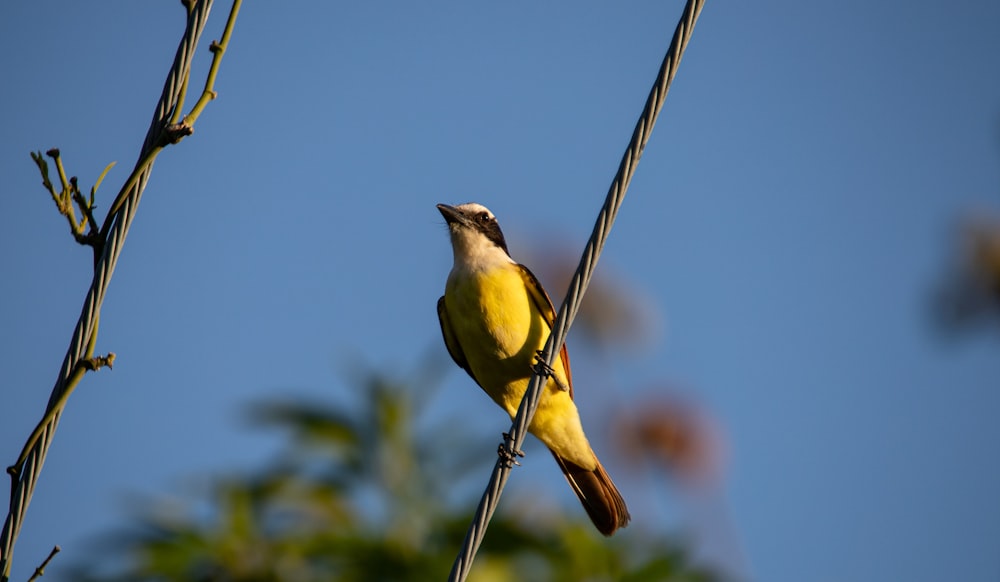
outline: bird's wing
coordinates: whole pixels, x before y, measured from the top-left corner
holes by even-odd
[[[543,287],[533,273],[526,266],[518,264],[521,275],[530,298],[540,313],[551,331],[556,315],[552,302]],[[572,376],[567,348],[565,342],[560,351],[560,356],[566,377],[570,398],[573,398]]]
[[[456,339],[449,320],[446,309],[444,296],[441,296],[437,304],[437,309],[441,330],[445,344],[449,354],[457,365],[468,373],[472,379],[478,383],[470,368],[460,345]]]

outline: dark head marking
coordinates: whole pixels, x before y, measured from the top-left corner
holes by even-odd
[[[503,234],[495,217],[486,207],[476,203],[467,203],[454,207],[443,204],[436,206],[449,224],[460,224],[466,228],[475,229],[500,248],[509,256],[509,252]]]
[[[476,228],[481,232],[491,241],[503,250],[509,257],[509,253],[504,236],[496,219],[488,210],[482,210],[473,213],[470,217]]]

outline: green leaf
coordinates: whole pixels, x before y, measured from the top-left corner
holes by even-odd
[[[93,198],[97,190],[108,172],[111,168],[115,166],[116,162],[114,161],[107,165],[98,178],[95,183],[91,190],[90,197],[91,195],[91,203],[93,200]]]

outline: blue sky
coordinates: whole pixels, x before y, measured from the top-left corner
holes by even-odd
[[[607,402],[638,402],[649,385],[683,386],[722,426],[730,449],[723,496],[749,578],[762,581],[995,580],[1000,576],[1000,424],[1000,334],[986,332],[945,339],[930,322],[930,299],[952,256],[959,223],[972,216],[1000,215],[1000,4],[987,2],[766,2],[708,2],[599,266],[640,291],[662,317],[652,347],[610,363],[611,386],[588,385],[576,374],[583,416],[596,420]],[[248,429],[241,415],[247,402],[284,393],[334,396],[353,357],[405,373],[440,342],[434,307],[450,265],[450,248],[434,203],[476,200],[489,206],[504,225],[514,253],[553,236],[582,249],[683,5],[677,1],[540,5],[249,3],[243,8],[210,105],[190,138],[160,156],[108,293],[97,350],[119,354],[114,371],[85,378],[63,417],[15,553],[14,579],[26,579],[55,542],[65,548],[48,575],[58,580],[59,565],[85,557],[85,539],[125,519],[135,493],[178,494],[204,474],[251,469],[269,460],[279,439]],[[42,413],[90,278],[89,253],[74,244],[43,188],[27,152],[59,147],[69,171],[89,186],[108,162],[118,160],[98,196],[106,205],[134,162],[184,23],[177,1],[9,3],[0,8],[0,106],[6,112],[0,145],[6,221],[0,230],[3,403],[0,407],[0,457],[10,463]],[[508,426],[456,367],[441,403]],[[686,530],[691,512],[632,509],[640,526]],[[228,6],[217,4],[192,78],[202,80],[210,59],[207,42],[221,33]],[[549,466],[539,479],[572,512],[572,496]],[[625,495],[645,486],[622,479]]]

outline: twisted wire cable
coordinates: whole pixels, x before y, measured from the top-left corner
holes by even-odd
[[[65,401],[63,396],[68,387],[67,383],[80,361],[84,359],[88,344],[94,331],[107,288],[136,210],[152,169],[151,152],[160,146],[171,116],[180,105],[190,71],[191,62],[214,0],[187,0],[187,25],[152,119],[136,164],[137,179],[131,182],[131,188],[120,196],[122,201],[109,220],[109,229],[101,255],[95,263],[94,276],[66,354],[46,408],[46,416],[52,414],[18,471],[16,483],[12,484],[9,511],[0,536],[0,581],[5,582],[9,580],[13,547],[18,536],[41,469],[58,424]]]
[[[667,94],[705,0],[688,0],[676,28],[669,47],[606,198],[544,349],[544,361],[536,367],[503,446],[513,455],[519,450],[537,406],[544,385],[576,314],[619,208]],[[501,455],[495,465],[490,479],[451,571],[449,581],[456,582],[466,579],[513,466],[511,456]]]

